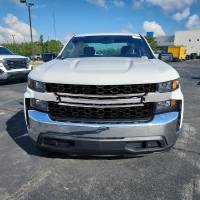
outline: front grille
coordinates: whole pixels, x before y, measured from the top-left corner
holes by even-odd
[[[48,106],[49,108],[49,114],[52,119],[61,120],[89,120],[87,121],[94,120],[99,120],[114,121],[118,120],[120,121],[124,120],[128,121],[139,120],[149,120],[152,118],[153,114],[153,109],[154,107],[152,103],[147,103],[143,105],[145,106],[122,107],[108,107],[104,108],[94,107],[80,107],[70,106],[60,105],[56,102],[49,102]]]
[[[47,92],[64,93],[76,94],[95,95],[114,95],[133,94],[142,93],[155,92],[156,90],[156,84],[147,84],[127,85],[81,85],[63,84],[47,83],[46,88],[47,86]]]
[[[25,59],[6,59],[4,63],[5,68],[8,70],[16,69],[27,68],[27,60]]]

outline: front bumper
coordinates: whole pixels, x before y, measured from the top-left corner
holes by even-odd
[[[22,78],[27,77],[28,74],[30,73],[31,69],[27,69],[23,70],[18,70],[4,71],[2,70],[1,74],[0,72],[0,81],[3,80],[18,79]]]
[[[57,151],[63,151],[72,154],[138,154],[143,154],[166,150],[174,145],[180,132],[179,125],[179,112],[173,112],[155,115],[152,121],[146,123],[142,123],[116,124],[104,124],[88,123],[66,122],[54,121],[49,118],[48,114],[33,110],[29,110],[26,117],[27,119],[28,134],[36,143],[42,147]],[[155,144],[150,147],[149,144]]]

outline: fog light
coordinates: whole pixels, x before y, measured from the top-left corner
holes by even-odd
[[[165,101],[162,101],[157,103],[156,109],[156,113],[168,112],[177,111],[177,100],[169,100]]]
[[[44,111],[48,111],[48,102],[46,101],[35,99],[31,99],[30,102],[30,106],[38,110]]]
[[[172,107],[176,107],[177,105],[177,100],[171,100],[171,105]]]
[[[146,144],[146,148],[155,148],[159,147],[159,145],[157,141],[147,141]]]
[[[137,149],[143,148],[143,142],[139,142],[141,141],[137,142],[131,142],[127,143],[126,147],[131,149],[135,148],[134,149],[136,148]]]

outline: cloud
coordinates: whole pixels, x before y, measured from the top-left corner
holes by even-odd
[[[187,8],[182,11],[184,12],[178,12],[171,17],[178,22],[183,20],[184,19],[188,18],[190,14],[190,8]]]
[[[149,5],[157,6],[159,7],[166,12],[182,10],[188,7],[197,1],[198,0],[133,0],[133,4],[135,8],[139,8],[143,7],[148,4]]]
[[[20,3],[20,0],[10,0],[10,2],[12,2],[18,5],[21,5],[23,3]]]
[[[122,0],[113,0],[113,5],[116,7],[124,7],[125,6],[125,2]]]
[[[133,6],[136,8],[142,8],[144,3],[145,3],[145,0],[133,0]]]
[[[145,32],[154,32],[155,36],[165,36],[165,33],[162,27],[161,26],[161,25],[154,21],[145,21],[143,24],[143,28]]]
[[[197,1],[195,0],[164,0],[166,1],[160,0],[146,0],[147,3],[157,6],[161,7],[164,11],[171,11],[184,9],[184,8],[189,6],[193,4],[193,3]]]
[[[193,30],[194,29],[200,29],[200,19],[198,15],[197,14],[193,14],[195,15],[190,16],[188,20],[185,25],[187,29]]]
[[[86,2],[92,4],[101,8],[107,9],[111,7],[111,6],[118,7],[124,7],[125,5],[125,0],[85,0]]]
[[[133,26],[133,24],[129,22],[124,29],[121,30],[121,32],[128,33],[132,32]]]
[[[91,4],[95,5],[99,7],[107,9],[107,4],[106,0],[87,0],[85,1]]]
[[[30,41],[30,32],[29,25],[25,23],[24,22],[19,20],[17,17],[12,14],[7,14],[7,16],[3,19],[5,24],[5,26],[4,27],[0,26],[0,43],[11,42],[12,40],[12,35],[16,36],[15,37],[15,41],[17,42]],[[32,29],[34,41],[38,39],[38,34],[37,32],[34,28]]]

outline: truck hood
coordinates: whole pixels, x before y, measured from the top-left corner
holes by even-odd
[[[28,57],[17,55],[0,55],[0,60],[4,59],[5,57],[5,59],[14,58],[18,59],[21,58],[26,58]]]
[[[135,58],[115,58],[111,57],[107,58],[103,57],[104,58],[71,58],[63,60],[56,59],[44,64],[39,67],[35,69],[29,74],[29,78],[39,81],[44,82],[53,83],[74,84],[97,85],[137,84],[148,83],[154,83],[163,82],[179,78],[179,76],[175,69],[169,65],[157,59]]]

